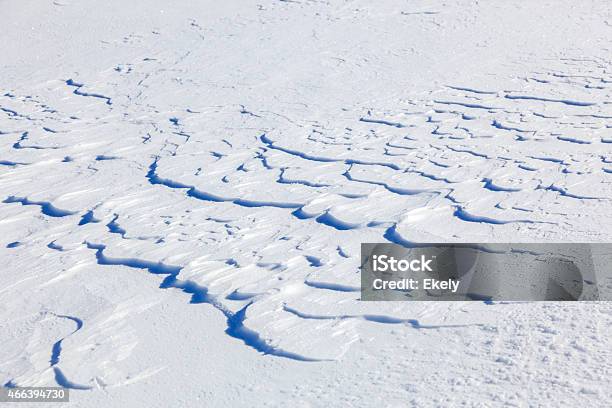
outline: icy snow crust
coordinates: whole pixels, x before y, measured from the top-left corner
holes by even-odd
[[[359,243],[568,241],[610,242],[612,227],[612,22],[610,2],[343,1],[177,2],[60,1],[5,1],[0,3],[2,28],[0,80],[0,248],[2,285],[0,289],[0,381],[7,386],[60,385],[73,388],[72,401],[79,406],[229,406],[278,405],[429,406],[458,404],[607,405],[610,401],[612,307],[607,303],[560,304],[556,303],[359,303]]]

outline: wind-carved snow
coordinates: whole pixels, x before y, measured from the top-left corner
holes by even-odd
[[[286,126],[262,133],[248,127],[268,127],[266,114],[243,116],[244,108],[232,107],[201,117],[196,114],[170,118],[160,138],[149,149],[150,159],[134,171],[139,174],[128,202],[114,204],[120,185],[93,192],[76,200],[70,198],[79,179],[55,187],[52,194],[15,187],[3,203],[39,206],[42,214],[55,218],[81,214],[70,235],[78,234],[79,226],[106,218],[107,233],[83,237],[84,245],[94,250],[100,265],[121,265],[167,276],[160,286],[177,288],[192,295],[191,303],[210,303],[228,318],[228,334],[238,337],[256,350],[276,356],[312,360],[340,358],[353,333],[337,336],[338,346],[321,348],[315,342],[286,351],[274,345],[290,341],[248,314],[273,293],[292,292],[281,303],[285,306],[267,311],[267,321],[292,320],[291,325],[308,327],[312,323],[290,306],[293,296],[320,291],[349,294],[359,289],[357,258],[339,256],[331,242],[355,247],[365,239],[409,245],[421,233],[433,240],[446,239],[453,230],[454,240],[476,238],[495,225],[498,240],[511,239],[515,233],[529,233],[532,238],[561,231],[589,207],[592,214],[604,214],[612,196],[600,153],[606,126],[606,99],[590,104],[562,103],[547,97],[511,97],[511,91],[487,92],[455,86],[435,90],[431,98],[398,105],[397,112],[345,113],[342,122],[331,125]],[[91,146],[96,155],[77,148],[84,159],[66,163],[58,161],[51,166],[77,170],[76,178],[105,180],[103,173],[133,167],[118,155],[108,155],[116,141],[109,140],[110,146]],[[152,256],[144,260],[124,249],[120,258],[105,254],[119,244],[109,233],[128,240],[147,240],[156,235],[150,251],[183,254],[176,266],[169,266]],[[224,135],[224,140],[198,134],[200,120],[210,121],[217,116],[245,124],[245,130]],[[161,222],[159,211],[140,201],[143,194],[157,197],[173,221],[180,207],[188,206],[180,224]],[[561,92],[567,84],[554,85],[554,76],[549,74],[545,85],[526,86],[535,96]],[[566,150],[556,133],[590,138],[589,143]],[[328,143],[339,128],[351,135],[342,143]],[[70,146],[73,129],[52,137]],[[410,318],[390,315],[377,321],[402,322]],[[197,224],[207,231],[199,240],[192,232]],[[63,236],[49,244],[64,249]],[[72,151],[66,149],[56,157],[72,156]],[[98,216],[100,206],[113,213]],[[11,179],[19,178],[19,168],[15,167]],[[86,165],[89,172],[85,177],[79,169]],[[469,226],[469,234],[457,236]],[[251,334],[237,334],[241,330],[249,330]],[[171,130],[181,125],[181,133]],[[560,204],[566,212],[557,213]]]
[[[427,89],[393,91],[390,97],[337,101],[317,93],[312,101],[293,104],[280,97],[288,88],[231,93],[207,77],[195,68],[202,60],[215,62],[207,46],[211,33],[195,20],[186,25],[186,49],[121,54],[119,61],[97,73],[63,73],[36,87],[20,87],[0,95],[0,209],[8,234],[2,249],[16,260],[11,270],[32,268],[35,272],[18,275],[0,294],[30,285],[43,291],[61,287],[78,288],[79,276],[85,269],[109,285],[119,273],[131,282],[146,282],[156,295],[132,297],[117,288],[116,304],[101,296],[88,309],[68,301],[53,300],[56,318],[76,324],[49,334],[51,359],[39,357],[50,349],[12,346],[15,352],[0,371],[11,386],[57,383],[77,390],[118,387],[158,375],[165,369],[154,361],[129,369],[121,365],[138,349],[140,337],[126,327],[167,297],[178,298],[185,308],[210,311],[222,321],[224,340],[237,343],[262,359],[282,359],[298,364],[340,364],[387,337],[418,338],[421,345],[482,338],[495,363],[473,363],[487,371],[498,365],[519,367],[519,349],[544,346],[515,346],[499,336],[521,331],[498,320],[505,309],[520,318],[520,305],[484,304],[359,303],[359,245],[363,242],[391,242],[407,246],[421,242],[538,241],[603,241],[610,238],[612,187],[612,82],[609,59],[585,59],[524,57],[491,81],[431,83]],[[444,8],[392,10],[397,19],[419,19],[428,30],[447,17]],[[284,13],[307,13],[318,2],[274,2],[266,5],[281,25]],[[156,42],[163,29],[140,35],[127,35],[117,42],[130,47],[141,42]],[[335,73],[352,72],[367,61],[344,60],[331,58]],[[264,73],[235,71],[244,83],[263,81]],[[560,306],[548,305],[545,313],[572,316]],[[360,3],[372,16],[391,11]],[[159,319],[182,321],[159,306]],[[600,350],[607,344],[602,333],[592,329]],[[23,327],[33,327],[44,319],[34,316]],[[28,356],[28,365],[19,362],[22,355]],[[21,305],[6,308],[16,314]],[[553,322],[541,330],[556,330]],[[32,266],[33,253],[41,259]]]

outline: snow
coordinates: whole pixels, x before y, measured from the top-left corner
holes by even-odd
[[[606,406],[610,400],[612,306],[608,303],[359,302],[359,247],[361,242],[610,242],[612,227],[612,5],[601,1],[520,2],[366,0],[222,2],[7,0],[0,2],[0,233],[1,276],[0,299],[0,383],[10,386],[67,386],[74,406],[247,406],[322,406],[573,405]]]

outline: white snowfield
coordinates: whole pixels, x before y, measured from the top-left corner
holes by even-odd
[[[0,0],[0,383],[6,386],[63,386],[71,388],[71,407],[301,406],[610,406],[612,402],[612,304],[606,303],[359,302],[359,250],[361,242],[610,242],[612,235],[612,5],[609,1],[339,0],[180,1]]]

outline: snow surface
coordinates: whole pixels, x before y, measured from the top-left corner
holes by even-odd
[[[60,385],[73,388],[71,407],[265,406],[449,406],[610,406],[612,304],[608,303],[434,303],[358,302],[360,242],[609,242],[612,236],[612,8],[610,1],[340,0],[178,1],[4,0],[0,2],[0,344],[0,382],[7,386]]]

